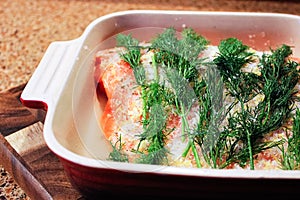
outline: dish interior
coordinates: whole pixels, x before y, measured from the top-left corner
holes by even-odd
[[[102,133],[99,121],[105,102],[105,98],[101,99],[97,99],[95,78],[97,79],[94,69],[94,56],[97,51],[115,46],[115,35],[119,33],[131,34],[141,41],[147,41],[165,28],[169,27],[173,27],[180,32],[184,27],[190,27],[207,38],[213,44],[217,44],[222,38],[235,37],[243,41],[245,44],[258,50],[269,50],[270,47],[274,48],[284,43],[293,47],[294,56],[300,56],[300,45],[300,28],[298,28],[299,18],[295,16],[270,14],[265,15],[261,14],[216,13],[166,12],[132,12],[134,13],[121,14],[95,20],[86,30],[82,36],[82,43],[79,55],[68,80],[68,84],[64,87],[63,91],[55,109],[51,126],[55,137],[60,144],[71,152],[81,156],[102,160],[105,160],[111,150],[111,146]]]

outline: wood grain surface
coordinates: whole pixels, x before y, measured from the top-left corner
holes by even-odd
[[[25,127],[38,121],[35,114],[38,112],[34,111],[35,113],[30,112],[29,108],[25,108],[22,104],[19,99],[21,93],[26,84],[22,84],[18,86],[10,89],[1,93],[0,94],[0,133],[5,136],[16,131]]]
[[[31,199],[43,200],[56,199],[84,199],[71,184],[68,179],[58,158],[50,151],[45,142],[43,136],[43,127],[41,111],[32,111],[21,104],[19,98],[24,85],[20,85],[7,91],[0,93],[0,130],[2,134],[0,134],[0,162],[4,167],[13,177],[20,186]]]

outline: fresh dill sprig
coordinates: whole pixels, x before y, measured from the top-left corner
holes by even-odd
[[[168,151],[164,148],[165,144],[164,139],[165,141],[165,136],[163,133],[164,128],[165,130],[166,122],[166,117],[164,113],[164,109],[161,104],[154,104],[151,108],[149,114],[148,124],[146,126],[143,133],[142,132],[139,136],[142,140],[146,140],[150,142],[150,144],[148,148],[148,153],[144,154],[140,155],[142,156],[135,162],[141,163],[152,164],[162,164],[167,163],[167,155]]]
[[[127,48],[121,54],[121,58],[127,62],[133,70],[137,84],[141,89],[141,96],[143,104],[142,118],[143,132],[139,135],[140,143],[147,139],[148,144],[147,151],[140,151],[139,146],[134,150],[139,156],[136,163],[161,164],[169,165],[167,158],[169,153],[166,147],[166,137],[173,129],[167,129],[167,117],[171,112],[180,117],[182,138],[187,141],[187,145],[181,156],[186,157],[191,150],[198,168],[203,160],[213,168],[225,168],[232,164],[237,163],[242,167],[249,165],[253,171],[255,155],[267,149],[283,146],[284,140],[266,141],[261,140],[266,134],[279,128],[291,117],[295,102],[299,100],[295,97],[296,91],[295,86],[299,80],[299,76],[297,68],[298,62],[288,60],[292,52],[291,47],[284,45],[259,57],[246,45],[236,38],[229,38],[222,40],[218,46],[219,52],[215,59],[211,62],[206,62],[206,58],[198,58],[201,53],[210,42],[190,28],[186,28],[180,34],[173,28],[168,28],[152,40],[149,46],[141,46],[139,41],[130,35],[118,34],[117,39],[118,46]],[[289,137],[287,150],[282,147],[283,157],[283,163],[285,169],[299,169],[300,156],[297,147],[300,143],[299,129],[300,125],[300,111],[296,111],[293,128],[293,137]],[[150,81],[146,79],[146,71],[141,61],[142,51],[153,51],[152,65],[155,78]],[[191,109],[196,103],[199,110],[197,127],[190,128],[187,116]],[[114,145],[113,151],[110,155],[110,159],[129,161],[121,151],[123,147]],[[260,74],[244,71],[243,68],[252,63],[259,61]],[[257,97],[261,97],[260,101],[254,106],[249,103]],[[224,105],[224,98],[235,99],[228,105]],[[203,75],[200,69],[203,65],[206,70]],[[158,74],[159,70],[164,74]],[[223,92],[224,88],[227,93]]]
[[[191,130],[187,121],[187,116],[192,106],[197,99],[197,96],[194,91],[194,87],[198,87],[201,81],[199,78],[199,66],[204,60],[199,58],[199,54],[206,49],[206,46],[209,42],[202,36],[196,33],[193,29],[189,28],[184,29],[181,34],[181,38],[179,40],[175,28],[169,28],[160,34],[152,41],[151,46],[155,53],[154,55],[155,63],[159,65],[166,73],[166,78],[171,85],[175,94],[174,103],[177,113],[181,118],[182,122],[182,126],[181,130],[183,139],[188,137],[188,144],[186,149],[182,155],[185,156],[191,147],[198,167],[201,167],[199,156],[196,149],[194,138],[193,130]]]
[[[298,107],[293,118],[293,124],[292,131],[290,134],[287,130],[287,146],[285,149],[283,144],[281,148],[280,148],[282,152],[282,159],[281,163],[284,170],[300,170],[300,121],[300,111]]]
[[[218,163],[223,156],[223,151],[218,151],[226,147],[222,147],[220,142],[216,147],[217,141],[220,141],[221,128],[220,123],[221,125],[226,116],[226,109],[224,103],[224,99],[223,95],[224,85],[218,70],[215,65],[209,65],[204,76],[203,82],[206,83],[202,85],[203,89],[202,95],[199,95],[199,120],[198,124],[197,131],[194,138],[195,142],[200,146],[204,160],[213,168],[218,168]]]
[[[121,135],[118,140],[115,144],[111,144],[112,148],[113,148],[112,152],[109,153],[108,161],[109,160],[121,162],[129,162],[128,157],[128,155],[126,153],[122,152],[122,145],[123,145],[121,141]]]
[[[134,72],[135,77],[136,81],[141,88],[142,97],[143,103],[143,107],[142,122],[144,130],[139,136],[140,138],[140,144],[144,139],[150,142],[148,149],[148,154],[141,153],[141,157],[136,161],[141,163],[156,164],[161,164],[165,163],[166,156],[167,152],[164,147],[164,138],[165,140],[164,132],[166,120],[164,115],[162,115],[163,111],[163,107],[162,104],[165,97],[165,90],[162,90],[164,86],[159,84],[158,75],[153,82],[146,82],[145,68],[141,64],[141,50],[143,47],[139,46],[139,41],[131,37],[131,35],[126,36],[126,35],[119,34],[117,38],[118,40],[118,45],[127,48],[127,52],[120,55],[125,61],[129,63]],[[139,144],[135,151],[139,153]]]
[[[242,167],[249,161],[250,163],[250,169],[254,169],[254,155],[266,149],[282,144],[282,141],[275,141],[262,143],[260,139],[266,134],[281,127],[291,113],[291,108],[294,103],[295,86],[299,79],[298,73],[296,69],[297,63],[288,61],[291,51],[290,46],[284,45],[279,48],[272,50],[270,54],[264,54],[260,60],[261,76],[255,75],[249,76],[249,73],[241,71],[241,68],[252,59],[247,57],[252,55],[245,52],[248,48],[243,45],[236,39],[230,39],[230,42],[221,43],[220,56],[215,61],[219,68],[224,81],[230,95],[234,96],[238,100],[241,109],[231,114],[228,119],[229,124],[225,129],[224,133],[230,135],[230,138],[235,138],[230,144],[227,160],[231,161],[239,162]],[[252,99],[259,94],[265,98],[255,107],[250,107],[245,103]],[[232,42],[238,43],[232,46]],[[236,57],[232,60],[232,54]],[[242,143],[243,149],[239,148]],[[230,49],[231,53],[227,55]],[[232,49],[234,46],[237,50]],[[222,50],[226,49],[224,53]]]
[[[116,38],[117,40],[117,46],[124,47],[128,50],[124,53],[125,52],[121,52],[121,57],[130,65],[133,70],[136,80],[138,84],[142,85],[145,80],[145,70],[141,65],[141,60],[140,62],[141,56],[141,49],[144,47],[140,46],[139,45],[139,41],[131,36],[131,35],[118,34]]]
[[[124,47],[129,50],[135,49],[139,49],[140,48],[139,45],[140,41],[134,38],[133,38],[131,34],[126,35],[124,34],[117,34],[116,36],[117,46],[120,47]]]
[[[202,36],[196,33],[193,29],[189,28],[184,29],[181,34],[181,39],[178,39],[175,28],[167,28],[163,33],[159,34],[156,38],[152,40],[151,48],[156,50],[155,53],[155,57],[156,63],[160,64],[164,67],[166,67],[177,70],[180,76],[184,77],[188,82],[195,81],[198,77],[198,72],[197,68],[204,60],[199,58],[199,54],[204,50],[209,42]]]
[[[222,40],[218,46],[219,50],[219,56],[214,59],[214,64],[215,63],[223,79],[223,81],[227,88],[230,95],[241,100],[242,98],[245,103],[248,99],[252,97],[251,95],[257,87],[257,82],[258,76],[253,73],[244,73],[241,69],[247,64],[253,61],[253,53],[249,51],[249,47],[245,45],[241,41],[236,38],[227,38],[229,39]]]

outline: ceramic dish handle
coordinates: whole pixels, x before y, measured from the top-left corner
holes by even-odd
[[[38,66],[34,72],[32,76],[26,85],[21,95],[20,99],[22,104],[30,108],[41,108],[46,110],[50,103],[52,105],[57,102],[58,98],[64,84],[68,77],[72,69],[73,64],[76,62],[79,50],[80,39],[74,39],[76,40],[54,42],[50,44],[45,53]]]

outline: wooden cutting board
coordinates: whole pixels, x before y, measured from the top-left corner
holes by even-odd
[[[85,199],[72,185],[69,181],[58,158],[50,151],[45,142],[43,136],[43,121],[45,114],[43,111],[34,109],[29,109],[22,105],[19,99],[21,93],[25,85],[25,84],[0,93],[0,162],[2,165],[31,199],[43,200],[56,199]]]

